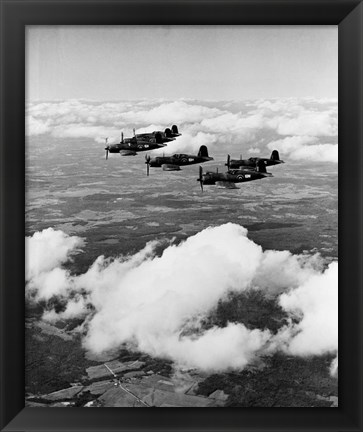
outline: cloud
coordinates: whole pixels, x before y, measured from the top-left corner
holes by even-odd
[[[316,274],[320,274],[324,264],[322,259],[319,254],[312,255],[294,255],[287,251],[266,250],[261,258],[258,271],[253,280],[253,286],[269,296],[276,296],[291,289],[296,289],[307,280],[310,280],[311,276]]]
[[[68,124],[66,128],[59,126],[54,127],[52,132],[52,136],[56,138],[90,138],[90,139],[100,143],[104,143],[106,137],[112,137],[109,139],[109,143],[114,142],[120,142],[120,134],[118,129],[114,128],[83,124],[76,124],[72,123]]]
[[[176,101],[174,102],[170,102],[164,103],[147,110],[137,110],[120,113],[120,118],[126,123],[161,123],[170,126],[175,123],[177,124],[184,123],[198,123],[207,118],[215,118],[221,111],[216,108],[210,108],[200,105],[189,104],[183,101]]]
[[[272,101],[265,101],[257,102],[256,110],[252,112],[254,115],[259,114],[265,125],[276,131],[280,135],[309,136],[337,136],[338,129],[337,118],[337,105],[336,101],[329,100],[288,98],[286,99],[280,99]]]
[[[309,137],[314,141],[309,147],[301,146],[290,153],[292,158],[312,160],[316,157],[336,162],[337,158],[337,146],[334,142],[337,136],[337,102],[332,100],[296,99],[260,100],[228,103],[185,100],[169,101],[159,100],[144,100],[112,102],[89,102],[76,100],[28,104],[26,112],[26,136],[35,136],[45,134],[59,138],[87,138],[101,143],[107,136],[110,143],[119,142],[121,129],[126,137],[130,137],[134,127],[140,133],[161,130],[176,124],[183,135],[168,145],[168,151],[189,152],[198,152],[202,134],[207,137],[211,150],[229,147],[231,151],[246,152],[248,148],[253,149],[255,154],[264,153],[269,140],[284,136],[288,140],[299,137],[305,140]],[[330,136],[332,144],[321,144],[320,139]],[[288,145],[282,138],[278,143]]]
[[[338,357],[334,357],[336,358],[332,361],[330,368],[330,372],[331,376],[336,377],[338,376]]]
[[[54,269],[44,272],[32,277],[29,281],[27,285],[27,294],[30,296],[34,296],[36,300],[50,300],[53,296],[62,297],[67,297],[71,289],[71,282],[69,274],[66,270],[59,268],[54,268]]]
[[[54,295],[61,296],[67,294],[70,285],[68,272],[60,267],[61,265],[70,260],[73,254],[80,252],[84,242],[81,238],[74,236],[70,236],[61,231],[48,228],[41,232],[37,232],[31,237],[25,237],[26,264],[25,269],[25,276],[28,283],[26,292],[30,295],[35,295],[36,299],[49,299]]]
[[[160,344],[160,340],[155,343],[155,355],[164,355],[175,360],[184,367],[197,367],[205,371],[222,371],[228,369],[242,369],[253,360],[256,358],[256,354],[267,344],[271,336],[270,331],[248,330],[243,324],[235,324],[229,323],[226,327],[222,328],[214,327],[206,331],[202,334],[193,338],[189,337],[178,337],[174,335]]]
[[[61,320],[65,320],[69,319],[82,317],[89,313],[90,309],[86,299],[82,295],[76,294],[72,299],[67,302],[65,310],[61,311],[57,313],[54,309],[46,310],[43,314],[42,319],[46,321],[55,322]],[[52,297],[41,296],[42,298],[47,300]],[[69,295],[70,293],[69,291],[65,291],[65,295]],[[58,290],[58,296],[61,294]]]
[[[248,154],[260,154],[261,152],[262,151],[258,148],[254,147],[255,148],[249,148],[248,150]]]
[[[338,264],[334,262],[322,273],[313,275],[299,287],[287,293],[281,295],[279,301],[281,306],[294,317],[300,318],[298,324],[293,324],[288,330],[290,333],[288,341],[286,345],[286,350],[293,355],[320,355],[327,352],[336,352],[338,348]]]
[[[34,117],[30,115],[26,117],[26,128],[28,135],[41,135],[50,132],[51,130],[50,126],[48,121],[41,119],[34,118]]]
[[[52,270],[69,260],[72,254],[79,252],[84,243],[82,239],[76,236],[70,236],[63,232],[52,228],[48,228],[40,232],[34,233],[32,237],[25,237],[26,263],[26,280],[29,280],[41,274]]]
[[[316,355],[337,351],[337,263],[333,263],[323,272],[323,260],[318,256],[296,256],[287,251],[266,251],[247,237],[247,230],[239,225],[230,223],[207,228],[177,245],[170,244],[159,257],[154,251],[159,242],[150,242],[135,255],[110,259],[100,256],[86,272],[78,276],[70,276],[62,266],[83,245],[79,237],[70,237],[61,232],[49,229],[28,238],[27,256],[33,256],[33,262],[28,267],[28,288],[36,299],[48,299],[56,294],[67,307],[59,315],[52,309],[45,312],[44,319],[53,320],[78,316],[86,317],[85,332],[83,343],[86,349],[94,353],[115,351],[125,343],[151,355],[166,357],[174,361],[176,365],[217,371],[233,368],[242,369],[257,356],[280,350],[295,355]],[[242,324],[231,323],[222,328],[204,329],[201,323],[230,292],[242,292],[248,289],[257,289],[269,296],[279,299],[280,304],[292,317],[290,324],[282,328],[276,336],[267,330],[249,329]]]
[[[183,152],[188,153],[197,154],[201,146],[203,145],[207,146],[209,152],[214,149],[217,143],[217,139],[215,135],[209,133],[201,132],[197,132],[194,136],[190,133],[184,132],[182,136],[178,137],[178,139],[174,141],[169,143],[167,148],[163,148],[155,151],[154,150],[153,155],[162,154],[172,154],[178,152]],[[211,153],[210,156],[214,156]]]
[[[318,162],[331,162],[338,163],[338,144],[318,144],[318,138],[310,136],[293,136],[270,142],[267,146],[270,150],[279,149],[280,153],[286,154],[288,159],[295,160],[304,160]]]
[[[277,133],[281,135],[300,135],[323,136],[337,136],[337,122],[335,116],[332,115],[330,111],[325,112],[309,111],[304,111],[295,118],[285,116],[277,120],[275,120]]]

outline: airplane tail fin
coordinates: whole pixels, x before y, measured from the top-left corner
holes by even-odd
[[[279,153],[277,150],[273,150],[270,157],[271,160],[280,160]]]
[[[259,161],[258,159],[257,166],[257,171],[261,173],[265,173],[267,172],[266,170],[266,166],[264,161],[260,159]]]
[[[199,150],[198,155],[198,157],[209,157],[208,152],[208,150],[206,146],[204,145],[202,145]]]
[[[172,132],[170,128],[166,128],[165,131],[164,131],[167,138],[171,138],[172,136]]]
[[[179,128],[175,125],[172,125],[171,130],[173,134],[179,134],[178,129]]]

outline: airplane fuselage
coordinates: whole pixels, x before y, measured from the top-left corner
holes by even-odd
[[[243,170],[233,169],[223,173],[208,172],[205,174],[203,174],[203,185],[214,185],[218,182],[243,183],[244,182],[252,181],[272,176],[270,173],[261,173],[257,171],[251,170]]]
[[[248,159],[240,159],[230,160],[230,169],[237,169],[244,166],[249,167],[255,167],[258,161],[263,161],[265,165],[266,166],[270,166],[280,164],[284,162],[280,160],[269,159],[271,158],[264,158],[252,157]]]
[[[124,151],[127,152],[133,152],[150,151],[156,149],[161,148],[166,145],[164,144],[142,140],[136,140],[133,138],[127,139],[122,142],[115,144],[111,144],[104,148],[111,153],[119,153]]]
[[[164,156],[152,158],[149,163],[151,167],[161,167],[166,164],[168,165],[183,166],[199,163],[201,163],[213,160],[213,157],[200,156],[184,154],[175,154],[171,156]]]
[[[148,133],[136,134],[137,139],[148,141],[148,142],[153,143],[157,142],[158,143],[165,143],[173,141],[177,138],[174,137],[181,135],[180,134],[167,137],[165,133],[166,132],[159,131],[155,131],[151,133]]]

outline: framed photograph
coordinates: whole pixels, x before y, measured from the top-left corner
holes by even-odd
[[[362,430],[362,104],[362,1],[314,1],[147,1],[1,1],[1,125],[1,319],[1,430],[206,430]]]

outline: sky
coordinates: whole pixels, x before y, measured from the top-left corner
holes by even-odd
[[[103,101],[145,99],[162,99],[239,100],[261,98],[303,97],[336,98],[338,87],[338,26],[26,26],[26,101],[42,101],[76,99]]]

